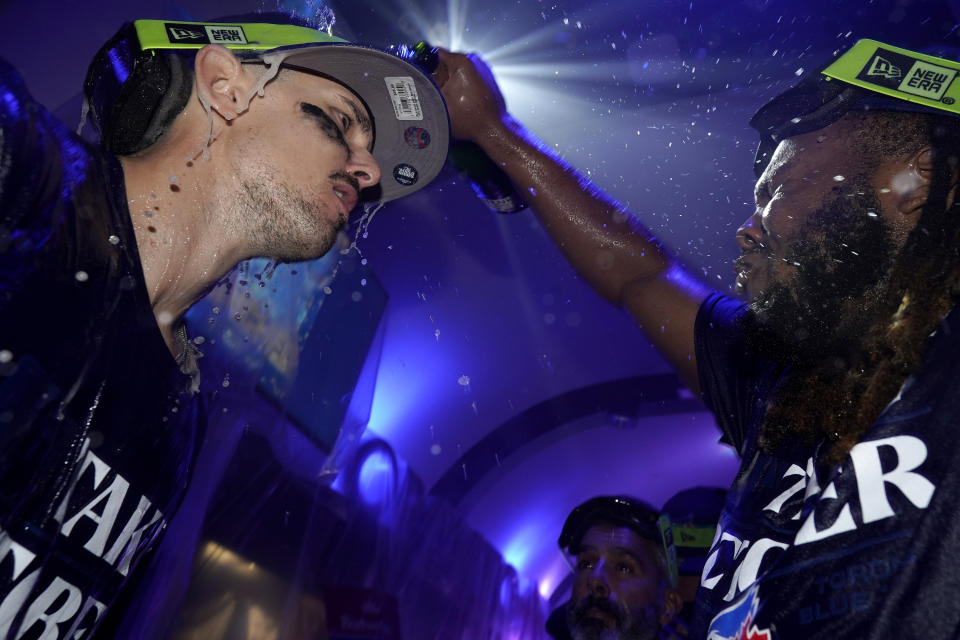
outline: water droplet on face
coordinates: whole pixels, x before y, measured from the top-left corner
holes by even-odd
[[[86,282],[89,278],[88,273],[82,270],[75,272],[75,279],[79,282]]]
[[[157,319],[160,324],[170,324],[173,318],[171,313],[165,311],[158,314]]]
[[[119,244],[120,240],[118,236],[114,235],[111,235],[108,237],[108,241],[110,244],[115,246]]]
[[[171,174],[168,179],[171,185],[176,185],[179,183],[179,178],[175,175]]]

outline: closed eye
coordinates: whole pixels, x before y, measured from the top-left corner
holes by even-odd
[[[336,115],[339,122],[342,128],[343,133],[346,134],[353,125],[353,120],[346,114],[339,111],[335,111]]]
[[[349,148],[344,137],[344,132],[336,122],[321,108],[313,104],[305,102],[301,102],[301,111],[315,122],[326,136],[339,145],[345,148],[349,153]]]
[[[755,202],[758,209],[762,208],[770,201],[771,197],[769,189],[769,183],[765,182],[757,183],[755,190]]]

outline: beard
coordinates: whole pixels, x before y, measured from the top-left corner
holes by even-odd
[[[877,320],[889,287],[892,268],[895,260],[895,249],[888,224],[877,213],[881,206],[876,193],[864,179],[854,181],[855,195],[836,195],[832,201],[811,216],[789,248],[786,262],[795,265],[795,271],[787,281],[774,284],[753,299],[747,312],[740,317],[739,323],[751,352],[766,359],[796,368],[810,368],[833,359],[837,374],[846,370],[850,356],[860,348],[864,337]]]
[[[568,609],[568,623],[574,640],[656,640],[660,628],[653,603],[642,609],[629,609],[608,599],[588,595]],[[614,619],[614,626],[610,629],[605,621],[586,615],[592,608],[607,614]]]
[[[316,259],[326,254],[334,244],[338,231],[346,225],[348,219],[338,212],[332,221],[330,213],[309,202],[282,182],[268,179],[243,181],[239,207],[240,215],[252,239],[255,255],[281,261],[299,261]]]

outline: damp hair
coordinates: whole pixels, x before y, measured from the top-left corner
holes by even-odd
[[[930,194],[917,222],[895,260],[886,294],[861,345],[855,350],[842,371],[837,371],[834,358],[793,373],[774,394],[762,426],[761,447],[772,453],[785,444],[799,440],[809,445],[823,439],[831,443],[824,462],[837,463],[842,461],[901,388],[907,377],[919,367],[927,349],[928,337],[960,298],[960,208],[957,179],[960,150],[960,130],[956,119],[928,114],[892,112],[860,112],[846,116],[854,125],[850,143],[861,147],[864,163],[861,169],[869,175],[886,159],[908,156],[930,146],[933,162]]]
[[[139,83],[126,89],[130,95],[146,95],[150,89],[164,88],[162,97],[152,105],[141,100],[137,105],[152,110],[149,120],[142,130],[139,125],[127,126],[122,121],[114,123],[114,130],[108,146],[119,155],[128,155],[142,151],[156,144],[172,126],[194,95],[196,50],[169,50],[159,52],[148,61],[151,67],[147,72],[136,76]],[[206,22],[289,24],[317,29],[319,25],[302,17],[279,12],[267,12],[219,17]],[[243,64],[263,64],[258,60],[247,62]],[[285,75],[285,70],[281,69],[278,77]]]

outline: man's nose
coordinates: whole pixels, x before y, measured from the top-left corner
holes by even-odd
[[[736,233],[736,241],[742,253],[746,253],[763,247],[763,230],[761,224],[761,211],[758,209],[755,213],[748,218],[738,229]]]
[[[348,159],[346,170],[352,176],[357,179],[361,189],[363,189],[377,185],[380,181],[381,177],[381,171],[377,162],[371,153],[365,149],[353,150]]]
[[[605,598],[609,597],[610,590],[606,575],[606,566],[604,562],[600,561],[593,568],[590,574],[588,586],[589,591],[592,596]]]

